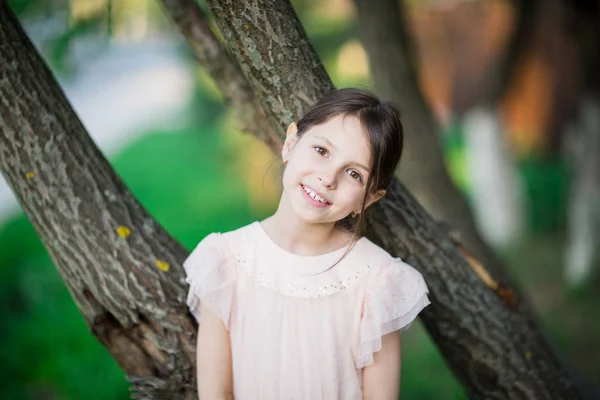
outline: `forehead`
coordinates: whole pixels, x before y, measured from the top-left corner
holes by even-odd
[[[370,166],[371,156],[371,152],[366,133],[360,121],[357,117],[349,115],[337,115],[324,123],[313,127],[304,134],[307,136],[315,138],[323,137],[330,141],[335,147],[335,151],[343,155],[352,161],[359,162]]]

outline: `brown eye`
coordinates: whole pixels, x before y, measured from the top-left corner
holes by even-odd
[[[349,170],[348,173],[349,176],[353,179],[358,181],[362,181],[362,177],[361,176],[357,171],[353,170]]]
[[[314,148],[317,153],[322,156],[326,156],[328,153],[327,149],[326,149],[322,147],[316,146]]]

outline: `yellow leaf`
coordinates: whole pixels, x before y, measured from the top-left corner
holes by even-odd
[[[531,358],[532,354],[532,352],[531,351],[527,351],[526,350],[525,355],[527,359]]]
[[[26,174],[26,178],[29,179],[33,178],[35,176],[35,172],[27,172]]]
[[[165,272],[169,270],[170,266],[167,262],[161,260],[157,260],[156,263],[157,267],[162,271],[166,271]]]
[[[128,228],[124,226],[119,226],[116,231],[119,236],[123,238],[126,238],[131,234],[131,230]]]

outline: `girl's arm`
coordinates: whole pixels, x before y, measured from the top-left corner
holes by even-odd
[[[400,331],[396,331],[382,336],[382,346],[381,350],[374,353],[374,363],[368,366],[363,369],[363,400],[396,400],[399,398],[400,388],[401,366],[401,350]]]
[[[200,302],[200,308],[201,322],[198,329],[197,348],[197,375],[198,395],[200,400],[228,400],[233,399],[233,386],[229,334],[223,322],[209,309]]]

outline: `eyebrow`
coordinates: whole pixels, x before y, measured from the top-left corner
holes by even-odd
[[[326,142],[328,146],[329,146],[335,149],[336,148],[334,144],[326,138],[322,136],[314,136],[315,138],[320,139]],[[364,165],[360,163],[355,162],[354,164],[355,164],[363,169],[369,173],[370,173],[370,169]]]

